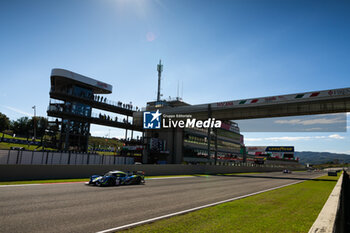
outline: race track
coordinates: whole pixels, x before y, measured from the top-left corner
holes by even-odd
[[[102,187],[88,186],[82,183],[55,184],[0,187],[0,232],[96,232],[184,210],[275,187],[306,179],[317,177],[325,173],[296,172],[292,174],[284,174],[275,172],[251,175],[229,176],[202,176],[186,178],[147,180],[145,185],[122,186],[116,187]]]

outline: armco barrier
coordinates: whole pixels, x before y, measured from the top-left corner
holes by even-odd
[[[263,167],[241,166],[203,165],[181,165],[177,164],[161,165],[150,165],[146,164],[144,165],[0,165],[0,181],[32,180],[43,179],[58,179],[81,178],[86,178],[94,174],[103,174],[108,171],[112,170],[133,171],[140,170],[145,171],[146,175],[171,175],[210,174],[227,173],[250,172],[266,172],[281,171],[285,168],[275,167]]]

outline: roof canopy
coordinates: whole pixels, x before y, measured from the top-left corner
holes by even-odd
[[[94,94],[108,94],[112,93],[112,85],[93,79],[73,72],[63,69],[55,69],[57,68],[51,70],[51,85],[60,85],[73,83],[92,89]]]

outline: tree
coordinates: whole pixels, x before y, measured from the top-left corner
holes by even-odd
[[[22,117],[15,121],[12,121],[11,123],[11,127],[10,127],[13,131],[16,134],[24,136],[29,137],[30,134],[33,130],[31,126],[30,121],[28,117]]]
[[[34,116],[30,121],[29,123],[32,130],[34,127],[34,121],[36,125],[36,133],[37,137],[43,137],[45,133],[45,131],[48,125],[48,121],[47,118],[43,117],[35,117],[35,122],[34,120]]]
[[[10,121],[8,117],[4,114],[3,115],[0,111],[0,132],[5,131],[3,130],[9,129],[10,125]]]

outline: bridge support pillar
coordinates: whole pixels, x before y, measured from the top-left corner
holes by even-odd
[[[207,138],[207,148],[208,160],[210,163],[211,157],[210,151],[211,141],[211,128],[209,125],[208,129]],[[211,110],[211,106],[209,103],[208,108],[208,119],[211,118],[212,113]]]

